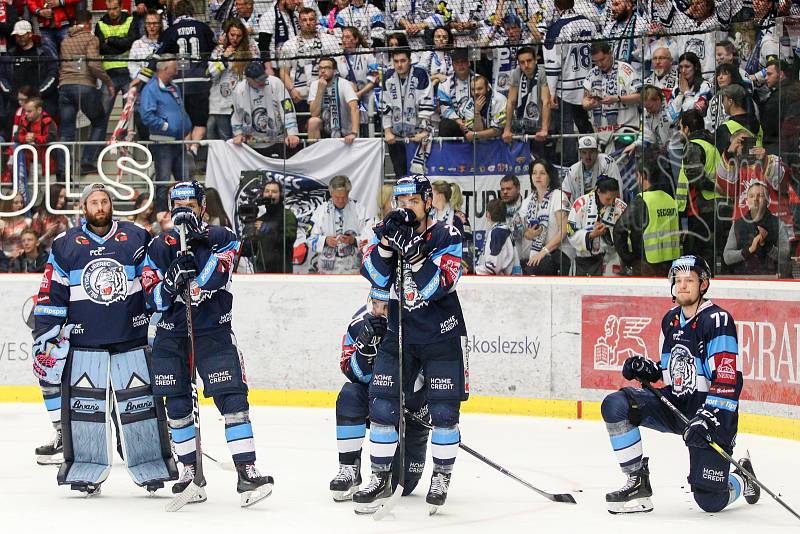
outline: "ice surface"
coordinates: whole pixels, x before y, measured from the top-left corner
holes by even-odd
[[[428,517],[424,498],[430,478],[430,462],[415,494],[402,500],[391,516],[379,523],[353,513],[351,503],[333,503],[327,485],[338,469],[333,409],[251,408],[260,469],[277,480],[273,496],[247,510],[239,509],[235,474],[205,460],[208,501],[172,514],[163,511],[170,494],[167,487],[152,498],[134,485],[118,457],[101,496],[89,499],[56,484],[56,467],[36,466],[33,450],[52,436],[43,404],[5,404],[0,406],[0,531],[10,533],[162,532],[221,533],[339,532],[348,534],[385,532],[532,533],[603,532],[670,533],[798,532],[800,522],[764,493],[760,503],[751,507],[742,500],[719,514],[705,514],[695,505],[686,483],[688,455],[680,437],[643,430],[645,453],[651,457],[654,512],[629,516],[612,516],[605,510],[604,493],[621,487],[625,479],[616,466],[603,424],[599,422],[464,414],[461,425],[463,442],[540,488],[552,492],[572,492],[578,505],[552,503],[459,450],[447,503],[435,517]],[[797,442],[740,434],[735,457],[750,449],[758,478],[798,510],[800,501],[797,479],[800,468]],[[222,421],[213,406],[202,406],[202,433],[206,451],[220,461],[229,461]],[[368,479],[368,442],[365,446],[363,476]]]

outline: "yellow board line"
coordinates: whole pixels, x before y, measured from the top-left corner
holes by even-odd
[[[462,404],[462,411],[466,413],[475,413],[575,419],[600,420],[600,402],[487,396],[471,396],[468,402]],[[249,404],[260,406],[334,408],[338,392],[309,390],[249,390]],[[800,420],[782,417],[742,413],[739,419],[739,432],[775,437],[800,441]],[[42,401],[41,391],[38,386],[0,386],[0,402],[12,403],[17,402],[34,403]],[[211,399],[201,398],[201,404],[212,404]]]

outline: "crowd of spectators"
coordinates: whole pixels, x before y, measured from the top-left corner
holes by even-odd
[[[0,0],[0,134],[5,140],[36,145],[75,140],[79,110],[90,121],[90,141],[106,141],[116,98],[135,99],[132,127],[137,139],[150,139],[157,182],[164,183],[201,172],[199,142],[208,138],[248,145],[265,156],[288,158],[302,148],[305,139],[340,138],[345,144],[369,135],[384,136],[395,175],[423,171],[436,137],[478,143],[497,138],[510,144],[525,136],[535,160],[530,176],[508,176],[499,185],[500,204],[490,206],[482,250],[473,251],[470,221],[453,204],[453,183],[438,186],[435,216],[459,225],[469,246],[467,269],[528,274],[654,274],[677,252],[698,252],[719,272],[789,271],[800,221],[798,136],[800,123],[797,46],[800,5],[789,1],[671,0],[637,3],[630,0],[461,0],[424,1],[306,0],[143,1],[104,0],[103,12],[81,0]],[[335,178],[330,200],[315,213],[305,242],[319,272],[349,272],[356,266],[365,222],[345,176]],[[25,253],[25,261],[11,262],[9,268],[30,269],[51,238],[50,228],[19,214],[2,218],[3,252],[10,259]],[[296,224],[285,223],[279,257],[254,261],[257,271],[281,263],[283,271],[292,252],[285,243]],[[139,223],[155,230],[167,224],[165,187],[158,187],[153,222],[138,214]],[[98,145],[86,145],[72,166],[84,174],[95,174]],[[62,172],[66,162],[25,153],[26,168]],[[512,258],[509,266],[477,259],[493,248]],[[275,210],[257,226],[258,233],[274,232],[277,215]],[[37,233],[38,249],[25,246],[22,231],[29,226]],[[527,199],[520,194],[520,179],[530,180]]]

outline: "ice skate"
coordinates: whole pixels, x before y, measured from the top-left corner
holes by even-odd
[[[625,485],[619,490],[606,494],[606,498],[608,510],[611,514],[630,513],[649,512],[653,510],[653,506],[650,497],[652,497],[652,491],[649,479],[649,475],[648,458],[643,458],[641,468],[634,472],[628,474],[628,479]]]
[[[360,460],[356,460],[355,465],[340,464],[338,472],[336,476],[330,483],[330,488],[335,502],[342,502],[351,500],[354,493],[359,490],[362,480],[360,469]]]
[[[426,497],[426,501],[429,505],[429,515],[435,515],[438,511],[439,507],[443,506],[446,500],[451,477],[451,473],[439,472],[434,472],[431,479],[431,484],[428,493]]]
[[[55,430],[54,438],[49,442],[36,448],[35,451],[37,464],[42,465],[59,465],[64,462],[63,450],[62,432],[60,428]]]
[[[240,495],[240,507],[248,507],[270,496],[274,485],[274,480],[270,475],[262,476],[254,464],[250,463],[235,464],[238,475],[237,491]]]
[[[379,471],[373,473],[368,485],[363,489],[354,493],[352,497],[355,506],[354,509],[355,513],[360,515],[375,513],[387,499],[392,496],[391,475],[391,471]]]

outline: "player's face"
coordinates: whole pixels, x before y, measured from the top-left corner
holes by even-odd
[[[421,222],[426,220],[426,210],[431,208],[431,201],[423,201],[421,194],[415,194],[411,195],[402,195],[397,197],[397,208],[410,209],[414,212],[417,221]]]
[[[691,306],[699,302],[700,296],[700,290],[701,286],[699,277],[697,273],[693,271],[685,272],[678,272],[674,277],[675,283],[674,290],[676,301],[680,306]]]
[[[532,76],[535,70],[536,64],[536,59],[535,55],[528,53],[524,53],[519,56],[518,61],[520,68],[524,74],[528,77]]]
[[[598,154],[598,150],[589,148],[589,149],[579,149],[579,155],[584,168],[591,168],[595,163],[597,159]]]
[[[316,33],[316,27],[317,23],[315,13],[304,13],[300,18],[300,25],[301,31],[305,34],[312,34]]]
[[[331,193],[331,199],[334,205],[338,209],[343,209],[347,204],[349,197],[347,190],[343,189],[339,189],[341,190],[336,190]]]
[[[112,205],[109,196],[105,192],[97,191],[87,197],[84,207],[84,215],[89,225],[98,228],[104,227],[110,225],[112,214]]]
[[[399,75],[406,75],[410,71],[411,63],[409,57],[405,54],[398,53],[393,56],[393,65],[395,69]]]
[[[511,180],[501,182],[500,187],[500,197],[503,202],[507,204],[511,203],[516,202],[520,195],[520,188],[513,183]]]
[[[722,46],[717,46],[715,50],[715,56],[717,65],[722,64],[733,63],[733,54],[728,52],[726,48]]]
[[[198,203],[197,199],[193,198],[188,199],[178,199],[173,202],[174,207],[190,207],[196,216],[200,219],[202,218],[202,212],[201,208]]]
[[[388,302],[372,298],[371,300],[372,306],[372,315],[379,317],[388,317]]]

